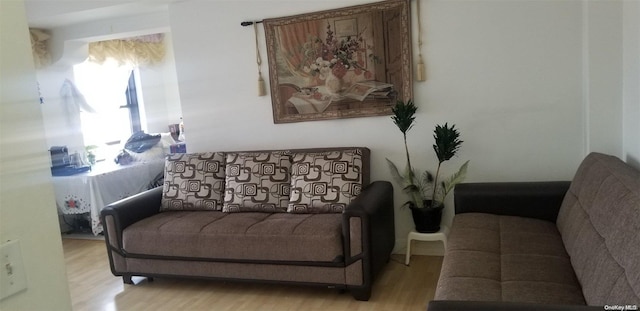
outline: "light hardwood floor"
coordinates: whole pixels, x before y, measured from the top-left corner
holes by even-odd
[[[349,293],[340,294],[337,290],[315,287],[225,282],[202,280],[169,279],[157,278],[149,284],[145,278],[133,278],[137,285],[124,285],[120,277],[113,276],[110,271],[104,241],[74,239],[64,238],[63,245],[73,309],[77,311],[84,310],[96,311],[103,310],[256,310],[264,311],[301,310],[368,310],[425,310],[427,303],[433,297],[442,262],[442,257],[418,256],[412,257],[410,266],[404,266],[404,256],[395,255],[375,282],[371,299],[367,302],[355,301]]]

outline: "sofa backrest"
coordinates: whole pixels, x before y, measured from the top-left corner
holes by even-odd
[[[279,151],[283,151],[291,153],[299,153],[322,152],[341,151],[345,151],[357,149],[360,150],[362,157],[362,185],[365,186],[370,183],[370,149],[363,147],[327,147],[323,148],[314,148],[292,149],[284,149],[262,150],[251,150],[229,151],[225,151],[225,153],[232,152],[264,152]]]
[[[338,151],[342,151],[358,149],[361,153],[362,165],[362,173],[361,171],[362,185],[363,187],[370,184],[370,150],[365,147],[328,147],[326,148],[322,148],[300,149],[290,149],[289,151],[292,153],[320,152]]]
[[[616,157],[592,152],[584,160],[579,167],[561,206],[557,220],[557,224],[577,277],[581,285],[586,302],[590,305],[640,305],[640,172]]]
[[[192,153],[188,154],[171,154],[166,158],[161,211],[209,210],[228,212],[277,212],[310,213],[341,212],[360,192],[362,188],[370,183],[370,149],[363,147],[330,147],[326,148],[262,150]]]

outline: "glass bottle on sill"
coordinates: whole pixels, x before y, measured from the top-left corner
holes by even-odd
[[[182,142],[186,141],[185,140],[184,129],[184,124],[183,119],[181,116],[179,125],[180,133],[178,137],[178,140]]]

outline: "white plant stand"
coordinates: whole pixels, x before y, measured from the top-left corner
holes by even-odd
[[[447,243],[447,237],[449,233],[449,227],[442,225],[439,231],[434,233],[420,233],[414,230],[409,233],[407,237],[407,248],[405,261],[405,265],[409,265],[411,254],[411,244],[412,240],[423,241],[442,241],[442,242],[446,251]]]

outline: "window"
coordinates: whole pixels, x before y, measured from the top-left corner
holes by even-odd
[[[119,151],[122,141],[126,140],[133,133],[141,130],[138,90],[136,83],[137,68],[129,65],[118,65],[114,60],[108,60],[102,64],[87,62],[74,66],[74,73],[76,85],[85,98],[89,106],[94,109],[95,113],[81,111],[81,125],[85,146],[95,146],[99,148],[96,153],[97,160],[113,157]]]
[[[138,103],[137,91],[135,75],[135,71],[132,70],[128,80],[127,90],[126,88],[125,93],[127,104],[124,106],[120,106],[120,108],[128,109],[132,133],[142,131],[139,108]]]

